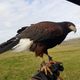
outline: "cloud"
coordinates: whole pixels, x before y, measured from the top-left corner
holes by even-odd
[[[16,34],[17,29],[21,28],[22,26],[29,25],[33,23],[34,23],[45,20],[54,21],[62,21],[66,20],[74,22],[75,24],[79,26],[80,24],[80,6],[78,6],[72,3],[68,2],[65,0],[57,0],[59,1],[55,0],[54,1],[52,0],[0,0],[0,34],[4,34],[1,36],[0,35],[0,40],[1,42],[7,39],[8,39]],[[78,26],[77,28],[79,29],[77,34],[73,37],[78,36],[79,36],[78,34],[80,30],[80,29]],[[72,35],[71,33],[70,37]]]

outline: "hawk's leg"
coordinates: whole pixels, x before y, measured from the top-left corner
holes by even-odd
[[[47,74],[48,73],[52,74],[52,73],[50,69],[51,65],[51,64],[53,61],[51,56],[47,54],[49,53],[46,51],[46,55],[48,56],[49,62],[45,62],[43,59],[43,62],[41,64],[41,69],[40,70],[45,72],[46,76]]]
[[[49,61],[53,61],[52,57],[51,56],[47,54]]]

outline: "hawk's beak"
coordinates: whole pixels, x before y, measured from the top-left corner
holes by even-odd
[[[74,31],[75,34],[77,30],[76,27],[71,25],[69,28],[73,31]]]
[[[73,30],[75,34],[77,30],[75,26],[73,29]]]

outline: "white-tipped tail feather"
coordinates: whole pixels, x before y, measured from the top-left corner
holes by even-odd
[[[29,51],[31,44],[32,46],[33,41],[32,41],[28,38],[23,38],[25,39],[20,39],[19,43],[11,49],[15,50],[14,51],[18,52],[27,50],[28,51]]]

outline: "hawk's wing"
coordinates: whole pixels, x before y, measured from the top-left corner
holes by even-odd
[[[62,27],[56,23],[50,22],[41,22],[33,25],[30,25],[32,26],[28,28],[23,31],[20,35],[21,38],[29,38],[34,41],[42,41],[48,39],[53,39],[58,36],[61,36],[63,33]]]
[[[19,34],[23,31],[28,28],[27,26],[25,27],[20,28],[22,29],[17,30],[18,35]]]

